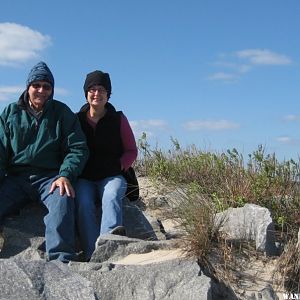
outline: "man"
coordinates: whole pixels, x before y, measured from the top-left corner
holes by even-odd
[[[40,62],[32,68],[28,76],[26,89],[20,97],[18,102],[12,103],[5,108],[0,117],[0,222],[3,222],[3,218],[8,214],[16,211],[30,201],[40,200],[48,209],[48,214],[44,217],[45,229],[46,251],[49,260],[56,259],[67,262],[75,258],[75,247],[74,192],[73,185],[77,177],[81,172],[88,157],[88,148],[77,117],[65,104],[53,99],[54,89],[54,78],[49,68],[44,62]]]

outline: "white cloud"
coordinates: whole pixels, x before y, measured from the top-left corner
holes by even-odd
[[[48,35],[44,35],[37,31],[31,29],[31,28],[14,23],[0,23],[0,65],[14,65],[20,63],[22,63],[35,58],[38,57],[40,52],[51,44],[51,39]]]
[[[292,114],[284,116],[284,120],[287,121],[300,121],[300,115],[295,115]]]
[[[232,81],[236,79],[237,77],[237,75],[232,73],[218,72],[213,74],[208,77],[209,80],[217,80],[228,81]]]
[[[283,144],[294,144],[298,141],[297,140],[292,138],[288,136],[281,136],[276,139],[279,142]]]
[[[24,89],[24,87],[20,86],[0,86],[0,101],[16,101],[16,97],[17,97],[21,94]]]
[[[218,61],[213,64],[214,65],[217,67],[221,67],[227,69],[233,70],[233,72],[238,73],[244,73],[249,71],[253,68],[248,64],[242,64],[234,62],[224,61]],[[233,74],[231,74],[235,76],[237,75]],[[220,74],[223,74],[221,71]],[[223,73],[225,74],[227,74],[228,73]]]
[[[244,64],[240,65],[239,64],[237,70],[238,72],[239,73],[245,73],[249,72],[252,68],[252,66]]]
[[[58,88],[56,86],[54,90],[55,94],[56,95],[65,96],[69,94],[69,91],[63,88]]]
[[[148,120],[142,120],[134,121],[130,121],[130,124],[136,137],[137,137],[141,136],[144,131],[148,137],[154,136],[156,131],[166,131],[168,128],[167,122],[163,120],[157,119],[150,119]]]
[[[183,124],[183,127],[187,130],[204,130],[202,129],[209,130],[224,130],[235,129],[240,127],[239,124],[226,120],[218,120],[214,121],[204,120],[193,120],[195,121],[190,121]]]
[[[248,49],[244,50],[238,51],[236,53],[237,57],[247,59],[251,64],[256,65],[287,65],[292,63],[292,61],[288,56],[276,53],[271,51],[267,49]]]
[[[213,74],[208,77],[209,80],[216,80],[228,82],[231,81],[236,81],[241,78],[242,75],[249,72],[255,68],[264,65],[264,66],[269,65],[289,65],[292,63],[292,59],[285,55],[277,53],[267,49],[245,49],[231,53],[218,55],[218,60],[212,64],[219,69],[223,69]]]
[[[162,130],[166,130],[167,129],[167,125],[166,121],[158,119],[148,119],[150,120],[145,120],[133,121],[132,124],[137,127],[145,129],[154,128]]]

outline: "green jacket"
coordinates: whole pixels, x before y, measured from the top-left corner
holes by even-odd
[[[0,179],[6,174],[22,174],[31,175],[46,174],[50,172],[57,172],[58,176],[63,176],[68,178],[72,183],[82,171],[88,158],[88,149],[86,143],[85,137],[82,131],[77,117],[65,104],[53,99],[47,101],[40,118],[36,118],[28,109],[27,93],[25,91],[21,96],[18,102],[10,104],[5,108],[0,117]]]

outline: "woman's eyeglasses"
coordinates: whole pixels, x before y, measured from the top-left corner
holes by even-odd
[[[97,92],[101,94],[104,94],[108,92],[103,88],[90,88],[89,90],[88,88],[88,92],[92,94],[95,94]]]
[[[42,84],[38,83],[34,83],[30,85],[35,89],[39,89],[42,88],[47,91],[50,91],[52,88],[53,87],[49,84]]]

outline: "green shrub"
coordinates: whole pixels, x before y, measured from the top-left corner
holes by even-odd
[[[235,149],[229,150],[220,154],[200,150],[194,145],[182,149],[178,141],[172,137],[173,146],[172,150],[164,151],[158,148],[151,149],[145,133],[139,141],[141,157],[139,165],[142,173],[158,181],[174,185],[185,185],[191,187],[199,193],[211,199],[217,211],[221,211],[231,207],[240,207],[248,203],[253,203],[268,208],[271,212],[276,228],[293,235],[297,229],[294,221],[300,207],[300,186],[300,164],[292,160],[280,162],[276,159],[275,154],[266,154],[264,148],[260,145],[256,151],[248,155],[248,161]]]

